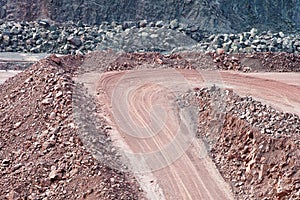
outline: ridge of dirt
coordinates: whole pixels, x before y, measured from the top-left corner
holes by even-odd
[[[110,169],[95,159],[83,145],[78,135],[80,134],[73,118],[72,102],[73,88],[74,83],[72,79],[85,58],[78,56],[69,56],[58,58],[53,55],[36,63],[14,77],[8,79],[4,84],[0,85],[0,188],[0,199],[99,199],[136,199],[141,196],[141,192],[135,179],[129,174]],[[101,132],[107,137],[104,130]]]
[[[150,69],[151,67],[152,69],[155,65],[159,65],[160,68],[179,68],[192,69],[193,67],[191,64],[180,55],[179,54],[163,55],[159,53],[124,53],[124,54],[120,56],[113,62],[110,65],[107,69],[107,71],[126,70],[138,69],[139,66],[144,65],[142,66],[148,65]]]
[[[202,88],[202,89],[188,93],[184,97],[199,107],[199,119],[198,136],[206,141],[210,149],[210,155],[218,167],[222,175],[230,184],[237,199],[299,199],[300,195],[299,191],[300,185],[300,121],[299,116],[287,113],[279,112],[272,108],[252,99],[251,97],[240,97],[231,90],[226,90]],[[226,112],[217,109],[213,106],[215,96],[221,97],[227,102],[224,106]],[[216,117],[223,124],[216,135],[215,126]]]
[[[282,52],[278,53],[270,52],[262,53],[254,52],[256,53],[241,54],[243,53],[235,54],[226,54],[221,51],[220,53],[210,53],[211,56],[215,64],[217,65],[218,69],[229,70],[238,70],[246,72],[255,71],[278,72],[300,72],[300,55],[289,53]]]
[[[300,55],[283,52],[255,52],[251,53],[225,54],[222,49],[217,51],[217,53],[207,53],[199,51],[185,51],[164,55],[158,52],[136,53],[131,53],[108,51],[97,51],[89,53],[85,57],[92,65],[84,69],[93,68],[92,71],[98,71],[101,69],[105,71],[114,71],[125,70],[140,69],[141,64],[150,68],[180,68],[188,69],[211,70],[230,70],[248,72],[300,72]],[[3,62],[0,62],[0,69],[7,70],[23,70],[32,65],[32,62],[20,62],[7,61]],[[104,64],[101,59],[106,59]],[[108,58],[113,58],[113,60],[107,59]]]

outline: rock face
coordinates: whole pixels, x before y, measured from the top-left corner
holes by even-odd
[[[295,0],[287,1],[275,0],[271,1],[265,0],[256,0],[252,1],[242,0],[220,0],[220,8],[223,12],[225,17],[229,19],[235,29],[240,30],[245,30],[244,28],[248,26],[254,26],[260,29],[266,29],[287,30],[292,30],[296,28],[300,29],[300,2]]]
[[[300,28],[300,2],[295,0],[287,1],[275,0],[271,2],[266,0],[257,0],[253,1],[239,0],[185,0],[181,1],[169,0],[162,1],[156,0],[126,0],[71,0],[54,0],[48,1],[44,0],[36,2],[29,0],[20,1],[12,0],[4,0],[0,2],[0,18],[7,20],[35,20],[43,18],[48,18],[57,22],[74,21],[80,21],[87,24],[99,24],[104,21],[110,22],[115,21],[121,22],[128,21],[138,21],[144,19],[155,22],[160,20],[169,21],[176,19],[183,23],[191,25],[191,30],[198,28],[213,32],[245,31],[249,27],[256,27],[263,30],[278,30],[291,31]]]
[[[33,20],[41,18],[46,18],[49,16],[47,8],[51,5],[46,3],[51,1],[43,0],[39,1],[27,0],[23,1],[11,0],[3,0],[1,1],[0,2],[0,18],[2,19],[11,21],[12,20]]]

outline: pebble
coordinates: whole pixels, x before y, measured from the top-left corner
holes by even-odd
[[[3,159],[2,162],[2,166],[6,167],[9,166],[10,162],[11,161],[7,159]]]
[[[14,126],[15,129],[19,128],[22,124],[22,122],[17,122]]]
[[[47,105],[52,103],[53,101],[53,99],[51,98],[47,98],[43,100],[42,99],[42,104]]]

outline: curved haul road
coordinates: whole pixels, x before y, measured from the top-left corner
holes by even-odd
[[[279,109],[300,115],[300,74],[276,74],[277,78],[272,74],[244,74],[233,72],[227,72],[184,70],[145,70],[114,72],[103,73],[98,83],[98,98],[114,131],[114,137],[116,144],[121,141],[125,154],[129,159],[129,164],[138,177],[149,177],[140,179],[141,184],[149,199],[233,199],[233,194],[207,155],[204,144],[198,139],[194,140],[196,121],[195,113],[177,105],[174,100],[177,95],[194,87],[206,87],[215,84],[222,87],[231,88],[241,95],[249,95]]]
[[[198,139],[193,141],[195,119],[191,118],[192,113],[186,112],[173,102],[176,95],[194,87],[206,87],[215,84],[222,87],[231,88],[242,96],[249,95],[282,111],[294,113],[300,116],[300,73],[243,73],[223,71],[219,72],[214,71],[176,70],[145,70],[135,71],[112,72],[101,74],[85,74],[78,78],[89,88],[91,94],[96,94],[97,87],[99,92],[99,101],[103,108],[103,112],[113,128],[113,135],[117,145],[123,142],[121,146],[131,160],[132,169],[136,172],[136,176],[149,199],[233,199],[230,188],[224,181],[207,155],[204,144]],[[2,71],[0,75],[0,83],[19,72],[12,72]]]
[[[0,84],[4,83],[6,79],[7,80],[9,78],[14,76],[20,72],[21,71],[15,71],[11,70],[11,71],[0,70]]]

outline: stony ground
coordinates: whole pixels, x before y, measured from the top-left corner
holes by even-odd
[[[40,61],[0,86],[0,160],[1,164],[0,171],[1,177],[0,184],[4,189],[0,191],[0,199],[21,199],[25,196],[29,199],[96,199],[141,199],[143,195],[141,189],[132,174],[122,172],[111,169],[95,159],[85,148],[79,136],[79,130],[72,116],[73,77],[77,72],[78,67],[84,65],[85,59],[89,59],[95,64],[100,63],[103,68],[99,71],[109,71],[139,69],[140,64],[145,63],[150,67],[158,65],[162,68],[169,68],[175,66],[188,69],[197,68],[196,59],[205,61],[209,69],[230,69],[243,70],[244,66],[236,68],[230,66],[239,66],[246,59],[254,59],[260,64],[247,66],[254,71],[299,71],[298,63],[300,58],[286,54],[272,54],[226,55],[221,53],[209,55],[185,52],[181,54],[167,55],[162,55],[158,53],[119,53],[118,59],[110,61],[108,55],[102,57],[104,61],[95,59],[95,55],[87,56],[68,56],[61,58],[53,56]],[[300,140],[299,136],[300,124],[299,116],[287,113],[282,113],[249,97],[239,97],[231,91],[223,91],[214,87],[210,89],[197,89],[183,96],[199,107],[199,136],[207,141],[211,156],[215,162],[225,180],[229,182],[237,199],[299,199],[300,169]],[[105,145],[110,146],[110,138],[107,132],[104,119],[100,119],[97,126],[102,139],[106,140]],[[215,105],[213,99],[220,96],[226,98],[226,103],[221,105]],[[216,119],[222,120],[223,127],[212,126]],[[215,106],[223,108],[223,112],[219,113],[214,110]],[[219,135],[213,134],[217,127],[221,131]]]
[[[229,90],[214,87],[208,88],[198,89],[184,95],[184,99],[199,107],[199,116],[198,137],[204,139],[210,148],[210,154],[217,165],[224,178],[231,183],[233,191],[238,199],[297,199],[300,197],[299,188],[300,175],[299,171],[300,167],[300,120],[298,115],[280,112],[271,107],[254,100],[252,97],[241,97]],[[217,126],[214,124],[222,124],[222,126]]]

